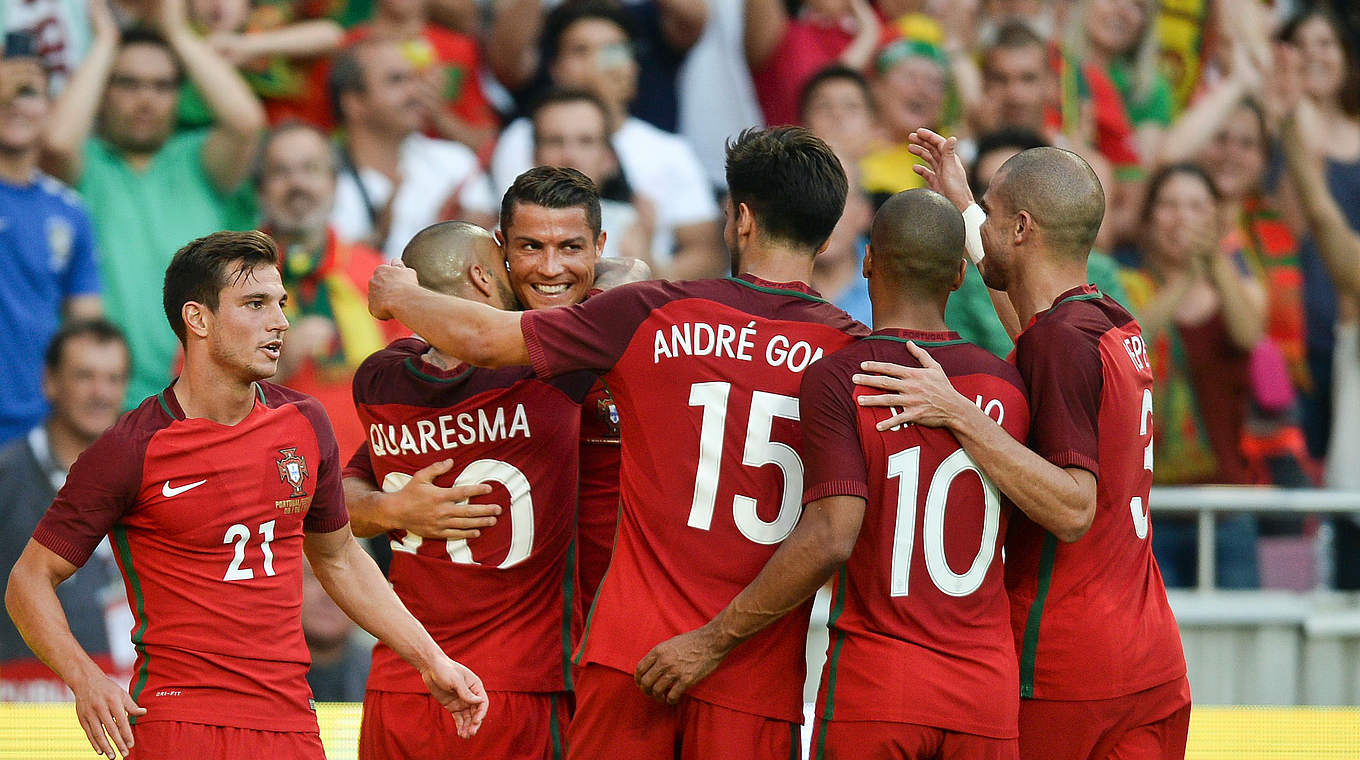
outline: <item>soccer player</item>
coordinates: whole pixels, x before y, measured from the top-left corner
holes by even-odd
[[[1090,167],[1075,154],[1052,147],[1022,151],[1002,165],[983,198],[981,273],[988,287],[1005,291],[1025,329],[1017,339],[1014,360],[1030,394],[1032,421],[1027,448],[1002,434],[972,401],[952,389],[945,374],[918,349],[922,369],[869,362],[856,382],[889,391],[860,402],[899,408],[886,424],[910,422],[950,429],[986,475],[1025,513],[1012,520],[1006,543],[1006,578],[1020,672],[1020,755],[1024,759],[1182,758],[1185,752],[1191,698],[1179,634],[1151,548],[1147,501],[1152,479],[1152,378],[1139,324],[1122,306],[1086,283],[1086,259],[1104,214],[1104,192]],[[963,168],[954,151],[955,140],[919,129],[913,151],[927,161],[920,172],[962,210],[973,202]]]
[[[403,338],[371,356],[359,367],[354,384],[355,403],[369,439],[346,467],[346,490],[365,492],[376,482],[391,493],[416,478],[439,485],[493,483],[496,489],[486,500],[502,499],[509,506],[497,522],[472,539],[428,540],[413,531],[390,530],[394,552],[388,576],[397,594],[446,651],[457,651],[482,677],[505,720],[494,722],[469,741],[459,740],[457,724],[425,690],[418,672],[382,643],[376,647],[369,675],[359,742],[359,758],[488,758],[542,760],[561,756],[569,709],[567,690],[573,607],[570,553],[576,509],[580,405],[596,378],[584,371],[541,382],[527,366],[495,370],[473,368],[417,338]],[[428,289],[506,309],[514,303],[500,250],[489,232],[465,222],[444,222],[422,230],[406,245],[402,260]],[[374,534],[363,514],[373,511],[373,499],[353,499],[356,533]]]
[[[129,413],[82,454],[11,574],[6,599],[8,610],[32,649],[75,693],[77,714],[91,744],[108,758],[135,749],[137,760],[171,758],[324,757],[306,676],[308,657],[300,622],[303,553],[326,589],[345,612],[410,662],[465,735],[474,734],[488,707],[481,683],[472,672],[448,658],[400,602],[350,532],[341,489],[339,454],[325,414],[312,398],[263,381],[274,374],[288,321],[283,316],[284,293],[273,242],[259,232],[219,232],[193,241],[176,253],[165,274],[164,303],[167,318],[185,347],[185,364],[179,379]],[[130,692],[103,675],[71,635],[54,589],[84,563],[105,533],[110,535],[137,622],[131,634],[138,654]]]
[[[605,377],[622,416],[621,518],[613,556],[577,652],[576,707],[568,738],[569,757],[651,758],[694,757],[786,758],[797,751],[807,614],[793,614],[740,647],[677,707],[654,701],[634,683],[636,664],[654,644],[705,622],[753,578],[798,520],[803,483],[797,395],[803,373],[817,359],[844,346],[866,330],[808,287],[814,257],[828,239],[845,203],[846,179],[837,159],[824,143],[798,127],[744,131],[729,147],[727,161],[730,192],[725,233],[738,277],[682,283],[639,283],[610,290],[573,307],[512,314],[420,289],[409,271],[382,266],[370,284],[370,308],[377,317],[397,317],[438,347],[481,367],[531,363],[542,378],[586,368]]]
[[[821,680],[813,758],[879,757],[1008,759],[1016,757],[1017,661],[1009,639],[1009,607],[1003,580],[1001,548],[1010,509],[948,431],[912,425],[881,428],[890,410],[857,406],[854,377],[863,361],[894,361],[916,366],[912,345],[943,366],[952,386],[979,405],[1011,438],[1022,439],[1028,425],[1028,405],[1016,369],[946,330],[945,301],[964,279],[964,223],[950,202],[933,191],[918,188],[891,196],[875,215],[864,267],[873,304],[875,333],[817,362],[803,378],[800,403],[807,472],[802,519],[760,574],[711,623],[655,647],[639,668],[645,679],[662,685],[653,694],[672,703],[718,664],[729,651],[804,602],[839,569],[832,602],[830,654]]]

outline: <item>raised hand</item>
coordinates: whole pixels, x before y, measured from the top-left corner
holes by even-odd
[[[929,188],[943,195],[962,211],[975,201],[968,185],[967,173],[956,151],[957,137],[946,138],[926,128],[920,128],[908,136],[908,150],[925,161],[925,165],[913,165],[913,170],[925,179]]]

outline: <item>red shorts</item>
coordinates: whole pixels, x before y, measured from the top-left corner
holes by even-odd
[[[811,758],[817,760],[1016,760],[1019,756],[1017,739],[998,739],[915,724],[872,721],[825,721],[817,719],[812,739]]]
[[[227,760],[243,758],[296,758],[300,760],[325,760],[326,756],[319,734],[314,732],[271,731],[163,720],[137,723],[133,728],[134,745],[125,760]]]
[[[583,760],[630,760],[736,758],[747,760],[796,760],[802,755],[798,724],[720,707],[687,697],[674,707],[646,696],[635,683],[633,676],[602,665],[590,664],[578,670],[575,684],[577,708],[568,732],[568,758]]]
[[[1185,754],[1191,706],[1188,680],[1183,678],[1130,695],[1102,700],[1069,701],[1021,699],[1019,713],[1020,757],[1024,760],[1182,760]]]
[[[429,694],[367,691],[364,699],[358,751],[358,760],[384,760],[430,758],[453,760],[460,758],[494,758],[508,760],[560,760],[564,753],[563,738],[570,715],[570,697],[564,694],[488,691],[490,705],[487,717],[476,735],[469,739],[459,738],[454,718]]]

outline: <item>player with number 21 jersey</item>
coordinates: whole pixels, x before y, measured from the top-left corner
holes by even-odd
[[[127,414],[76,461],[66,484],[35,531],[33,539],[78,567],[84,563],[104,535],[109,533],[136,622],[131,634],[138,656],[129,693],[148,712],[134,722],[173,721],[281,732],[317,732],[317,722],[306,677],[310,659],[301,626],[303,532],[334,532],[347,524],[337,447],[324,411],[313,398],[260,380],[253,411],[234,427],[203,418],[187,418],[169,388]]]

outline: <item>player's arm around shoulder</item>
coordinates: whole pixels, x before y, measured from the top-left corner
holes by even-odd
[[[431,694],[454,716],[460,736],[467,738],[476,733],[487,713],[488,701],[482,682],[471,670],[449,658],[418,621],[404,606],[372,559],[355,540],[348,525],[334,531],[306,533],[304,550],[318,580],[337,605],[354,621],[389,647],[418,670]]]
[[[414,270],[396,263],[378,266],[369,281],[369,311],[377,319],[398,319],[432,346],[476,366],[491,367],[526,365],[530,363],[528,349],[520,328],[521,313],[501,310],[489,305],[436,292],[420,287]]]
[[[860,396],[858,403],[865,406],[885,406],[901,410],[877,425],[880,431],[906,422],[949,429],[980,468],[1027,516],[1065,542],[1077,541],[1088,530],[1096,512],[1096,476],[1086,468],[1057,466],[1029,449],[975,403],[958,392],[940,365],[923,349],[911,342],[907,345],[922,367],[914,368],[876,362],[865,362],[854,379],[857,384],[882,390],[881,394]]]

